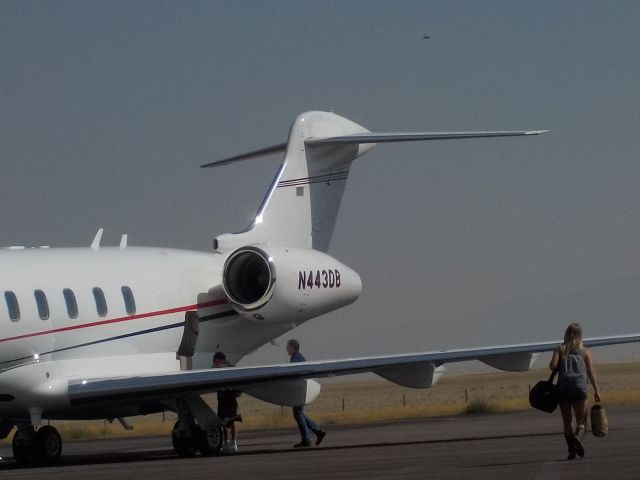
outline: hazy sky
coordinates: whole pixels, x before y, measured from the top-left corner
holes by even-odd
[[[128,233],[130,244],[210,250],[213,236],[241,229],[250,222],[280,161],[277,157],[213,170],[199,170],[200,164],[283,141],[296,114],[310,109],[331,109],[375,131],[503,129],[551,129],[540,137],[382,145],[355,163],[347,186],[330,253],[360,272],[365,290],[355,305],[306,324],[295,332],[309,357],[320,358],[560,338],[567,322],[584,320],[587,335],[640,331],[634,289],[611,303],[627,311],[621,319],[594,299],[640,281],[640,157],[640,2],[431,2],[419,1],[47,2],[2,0],[0,12],[0,245],[88,246],[98,226],[106,228],[103,244],[117,244],[121,233]],[[249,361],[284,360],[283,350],[267,346]],[[594,302],[585,319],[575,318],[587,298]]]

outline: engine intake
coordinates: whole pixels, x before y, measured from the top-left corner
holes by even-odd
[[[328,255],[312,249],[286,248],[258,244],[239,248],[228,257],[224,265],[222,283],[226,296],[238,313],[255,321],[278,323],[301,323],[306,320],[339,308],[355,301],[361,293],[361,280],[356,272]]]
[[[266,255],[262,250],[252,247],[246,247],[234,252],[226,261],[223,279],[223,287],[230,301],[236,304],[242,305],[245,310],[253,310],[265,304],[269,299],[275,286],[275,272]]]

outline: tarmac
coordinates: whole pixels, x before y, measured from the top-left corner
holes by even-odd
[[[326,426],[328,433],[321,446],[300,450],[291,448],[299,439],[295,427],[285,430],[241,432],[238,456],[178,458],[173,451],[169,437],[156,437],[65,442],[62,463],[57,467],[20,468],[12,460],[10,447],[0,447],[0,478],[58,479],[89,478],[93,480],[144,478],[150,480],[173,479],[297,479],[422,479],[563,479],[640,479],[640,406],[608,407],[610,430],[608,437],[597,438],[588,433],[585,439],[586,458],[566,462],[566,447],[561,432],[561,419],[558,411],[551,414],[534,411],[519,413],[472,415],[353,426]]]

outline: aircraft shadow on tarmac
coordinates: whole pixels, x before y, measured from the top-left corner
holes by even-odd
[[[244,445],[245,450],[231,457],[199,456],[182,459],[178,457],[173,449],[153,450],[147,451],[143,450],[123,452],[114,452],[91,454],[68,454],[63,456],[57,467],[89,465],[133,463],[138,462],[177,460],[192,461],[199,459],[204,460],[214,458],[226,459],[256,455],[285,454],[305,454],[346,450],[373,448],[383,448],[422,445],[429,445],[511,439],[554,436],[558,433],[530,433],[526,434],[460,437],[448,439],[420,440],[408,441],[361,443],[346,445],[326,446],[304,449],[282,448],[259,448],[265,443],[249,443]],[[0,471],[35,468],[44,468],[46,467],[26,467],[17,465],[11,457],[5,457],[0,463]]]

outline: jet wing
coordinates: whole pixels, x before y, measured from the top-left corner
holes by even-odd
[[[386,376],[384,372],[396,372],[422,365],[440,366],[446,363],[479,360],[491,365],[524,355],[551,351],[559,345],[559,340],[534,343],[392,355],[335,360],[294,363],[266,366],[241,367],[186,371],[166,374],[120,378],[98,378],[73,381],[69,385],[69,397],[71,405],[88,405],[94,403],[169,399],[189,394],[212,392],[223,389],[242,390],[288,380],[329,377],[372,372]],[[585,346],[594,347],[640,342],[640,334],[596,337],[584,340]]]

